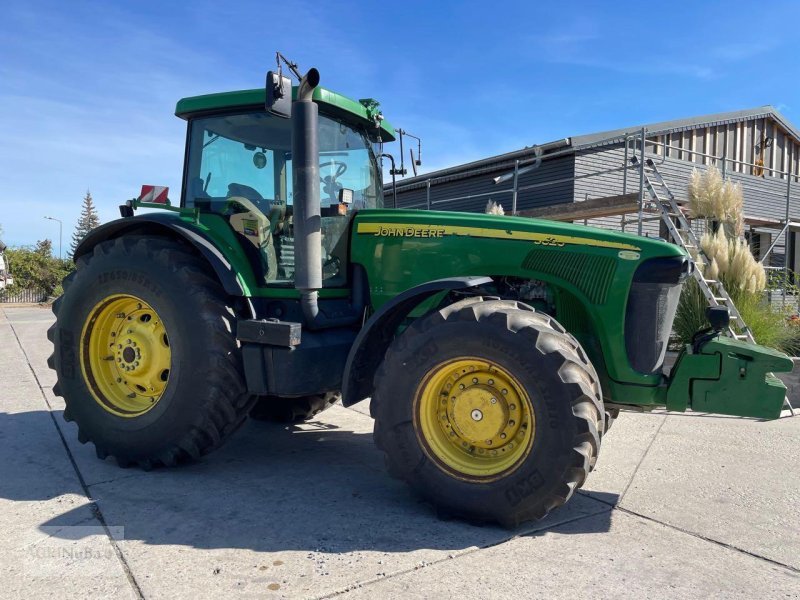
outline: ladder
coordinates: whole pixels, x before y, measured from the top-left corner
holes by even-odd
[[[696,258],[701,257],[706,264],[710,264],[710,260],[701,247],[700,243],[689,222],[657,168],[652,159],[646,159],[643,171],[645,188],[650,196],[652,203],[656,205],[674,243],[682,247],[688,253],[693,266],[692,273],[710,306],[724,306],[728,308],[731,322],[736,324],[743,333],[738,333],[729,325],[727,334],[732,338],[755,343],[753,335],[720,280],[707,279],[696,265]],[[787,396],[785,400],[785,406],[793,417],[795,412]],[[634,156],[631,160],[634,164],[639,160]]]
[[[747,326],[723,284],[720,280],[707,279],[696,266],[696,257],[701,257],[706,264],[710,264],[710,259],[701,248],[700,243],[688,220],[679,206],[673,194],[665,182],[652,159],[647,159],[645,163],[644,178],[644,185],[654,203],[661,213],[661,217],[668,229],[673,242],[687,251],[694,266],[692,273],[710,306],[724,306],[728,308],[732,325],[736,325],[743,332],[738,334],[732,326],[728,327],[728,335],[733,338],[756,343],[751,331]]]

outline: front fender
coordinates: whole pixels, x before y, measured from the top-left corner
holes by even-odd
[[[456,277],[431,281],[411,288],[396,296],[384,304],[366,323],[359,333],[351,348],[346,363],[342,383],[342,401],[344,406],[349,406],[370,396],[372,392],[373,374],[378,367],[398,328],[406,317],[423,301],[440,292],[473,288],[493,282],[490,277]]]
[[[220,250],[214,240],[201,229],[182,219],[171,214],[153,213],[118,219],[104,224],[92,230],[81,242],[76,249],[73,259],[77,261],[80,257],[91,252],[96,245],[104,241],[130,234],[157,235],[177,237],[189,243],[203,256],[213,269],[226,292],[234,296],[244,296],[244,290],[230,261]]]

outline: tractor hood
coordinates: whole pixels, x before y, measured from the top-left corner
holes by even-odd
[[[598,360],[605,358],[609,379],[637,386],[659,387],[663,382],[660,365],[672,317],[651,314],[661,308],[673,310],[677,292],[690,267],[686,253],[679,247],[664,241],[567,223],[510,216],[415,210],[361,210],[355,216],[351,239],[351,256],[353,262],[364,266],[370,287],[371,302],[376,309],[407,289],[432,281],[450,277],[486,276],[503,286],[503,281],[533,281],[545,284],[550,292],[556,318],[581,341]],[[636,365],[631,366],[628,346],[636,357]],[[665,323],[664,331],[650,331],[659,323]],[[619,388],[619,397],[632,394],[628,389]],[[627,318],[628,306],[633,307],[634,316]],[[661,296],[669,293],[669,302]]]
[[[677,246],[656,238],[649,238],[581,225],[525,217],[437,211],[403,210],[370,210],[360,212],[356,223],[356,233],[384,237],[437,238],[458,237],[529,242],[533,246],[559,248],[577,248],[616,251],[619,259],[630,261],[654,257],[685,256],[685,252]]]

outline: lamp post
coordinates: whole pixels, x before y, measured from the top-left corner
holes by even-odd
[[[63,222],[59,219],[48,216],[44,216],[44,218],[50,220],[59,222],[59,259],[62,259],[62,236]]]

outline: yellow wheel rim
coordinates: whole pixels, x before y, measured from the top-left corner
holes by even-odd
[[[478,358],[462,358],[437,365],[426,374],[417,390],[414,411],[416,431],[425,452],[439,467],[461,479],[470,480],[493,480],[506,475],[518,467],[528,455],[532,446],[535,429],[535,416],[529,396],[513,375],[498,365]]]
[[[107,411],[122,417],[135,417],[143,414],[153,408],[161,398],[167,386],[171,365],[171,352],[166,330],[161,319],[151,306],[139,298],[128,295],[114,295],[103,300],[92,309],[83,327],[81,350],[81,367],[84,378],[95,400]]]

